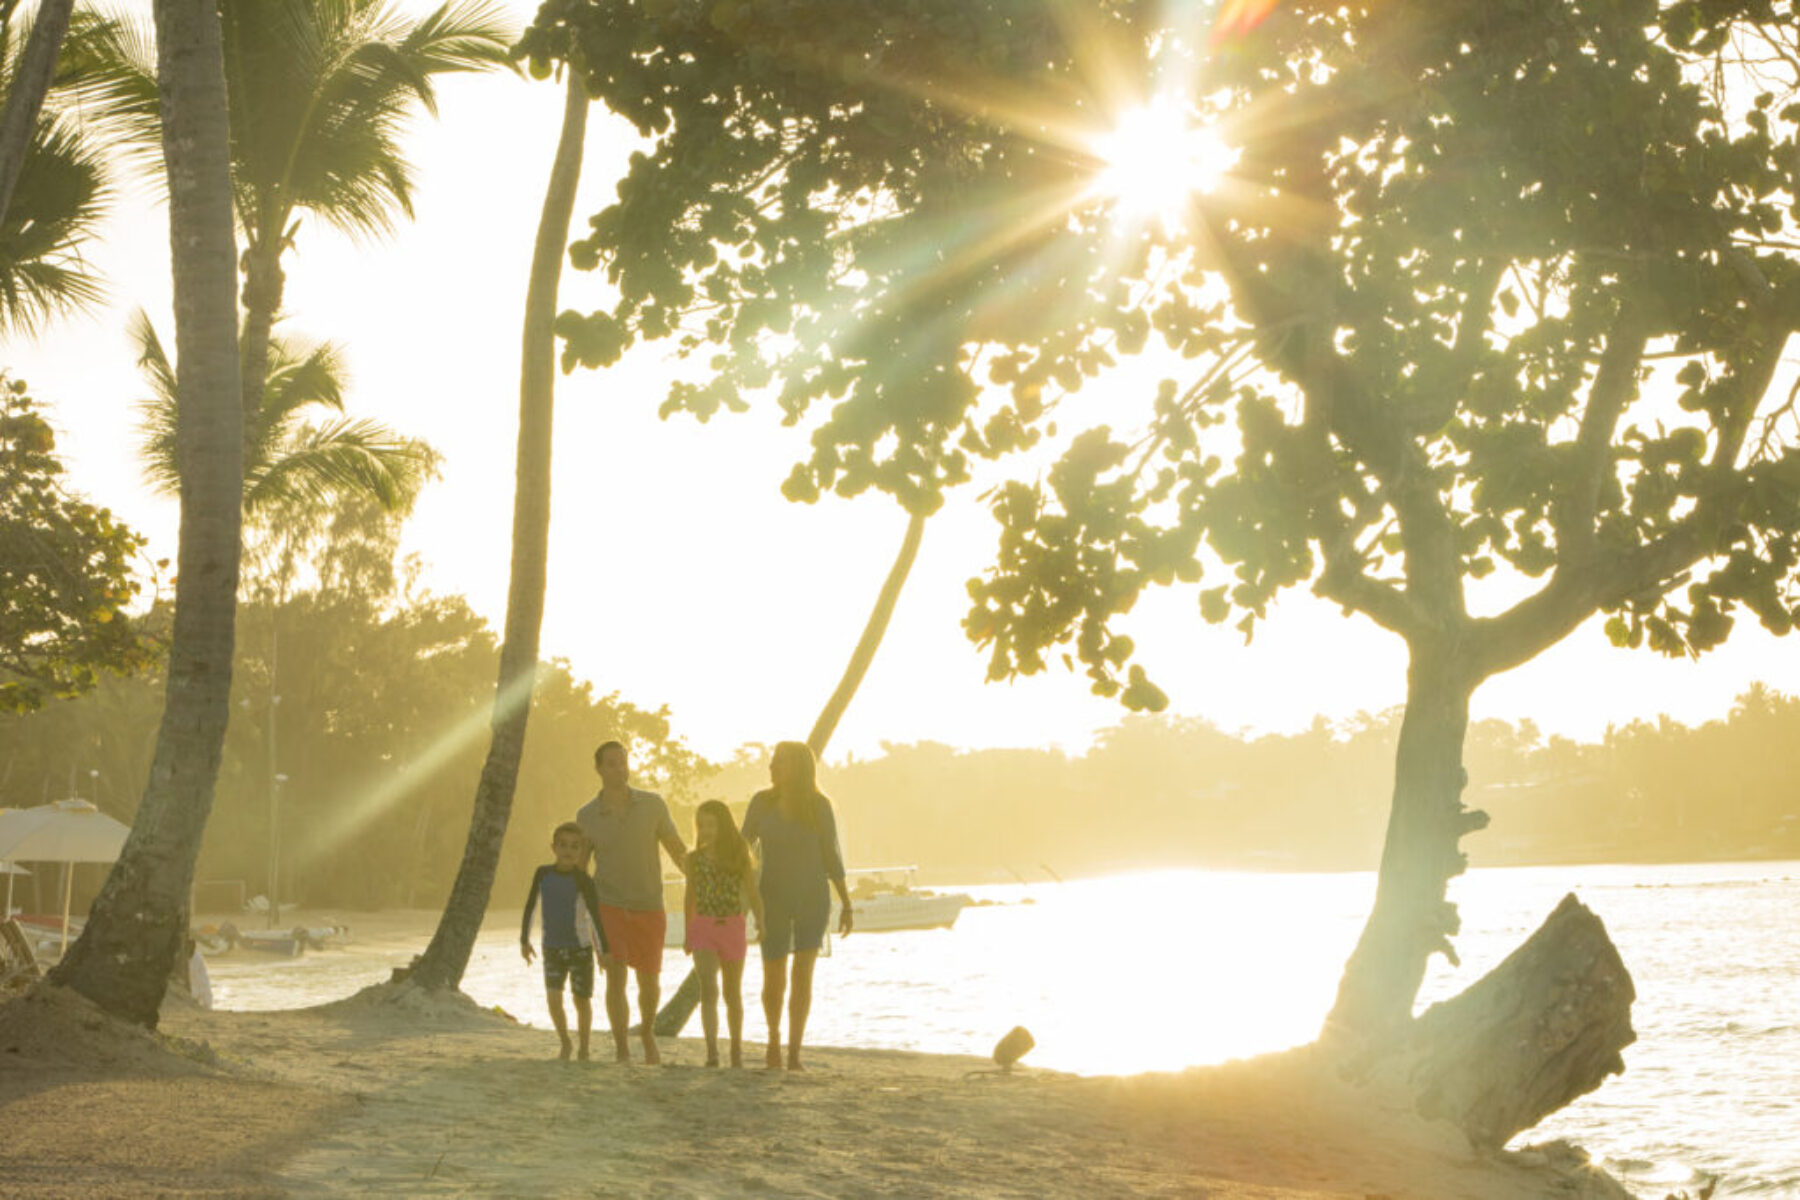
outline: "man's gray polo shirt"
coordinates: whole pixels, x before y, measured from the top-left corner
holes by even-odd
[[[630,787],[629,801],[622,812],[604,807],[598,794],[580,809],[574,817],[594,847],[595,860],[593,873],[599,905],[638,911],[663,911],[660,835],[678,836],[664,800],[657,794]]]

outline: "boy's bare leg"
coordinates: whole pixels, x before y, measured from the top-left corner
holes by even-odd
[[[788,1009],[789,1019],[789,1039],[786,1065],[788,1070],[805,1070],[800,1059],[805,1028],[810,1010],[813,974],[818,951],[796,951],[793,958],[792,986]]]
[[[561,1044],[559,1059],[566,1062],[570,1059],[573,1049],[573,1044],[568,1032],[566,1015],[561,991],[547,991],[547,1003],[550,1015]]]
[[[718,1028],[719,975],[720,963],[716,950],[694,951],[695,968],[699,975],[701,996],[700,1008],[702,1025],[706,1046],[706,1067],[718,1067],[720,1062],[717,1042]]]
[[[787,956],[772,959],[764,958],[762,1001],[768,1032],[768,1042],[765,1059],[766,1068],[778,1070],[783,1066],[781,1047],[781,1026],[786,987]]]
[[[660,1055],[657,1045],[654,1028],[660,997],[659,979],[654,972],[637,969],[636,973],[644,1060],[648,1065],[659,1065]]]
[[[628,967],[621,961],[609,955],[605,960],[606,992],[605,1002],[610,1029],[615,1048],[615,1059],[619,1062],[630,1062],[628,1033],[630,1014],[630,1007],[626,989]]]
[[[585,1063],[590,1057],[590,1034],[592,1022],[592,1006],[590,997],[577,995],[573,997],[573,1004],[577,1015],[578,1037],[578,1049],[577,1058]]]
[[[734,1068],[742,1068],[742,1042],[743,1008],[741,989],[744,961],[740,960],[733,962],[721,962],[724,984],[724,996],[729,1034],[730,1065]]]

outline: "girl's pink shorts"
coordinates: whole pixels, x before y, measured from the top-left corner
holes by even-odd
[[[723,962],[740,962],[746,958],[746,920],[743,914],[726,917],[710,917],[696,914],[687,925],[686,932],[689,949],[693,951],[714,951]]]

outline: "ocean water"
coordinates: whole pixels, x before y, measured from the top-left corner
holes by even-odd
[[[834,940],[818,971],[808,1042],[986,1056],[1008,1028],[1024,1024],[1037,1040],[1025,1064],[1087,1074],[1121,1074],[1208,1064],[1297,1045],[1315,1036],[1373,896],[1373,874],[1272,874],[1168,871],[1034,885],[966,888],[983,904],[966,910],[953,930],[863,934]],[[1572,890],[1603,918],[1637,984],[1636,1043],[1624,1052],[1628,1070],[1518,1140],[1575,1140],[1642,1195],[1657,1198],[1717,1176],[1719,1196],[1800,1196],[1800,862],[1474,870],[1452,886],[1464,918],[1460,969],[1435,961],[1420,999],[1427,1002],[1454,994],[1503,958]],[[349,995],[422,949],[423,938],[359,941],[289,961],[218,959],[211,968],[219,1007],[245,1009],[299,1007]],[[470,996],[547,1029],[539,972],[521,961],[514,931],[499,921],[479,941],[463,986]],[[745,981],[747,1040],[761,1036],[760,967],[753,950]],[[688,964],[677,950],[665,959],[664,994],[674,988]]]

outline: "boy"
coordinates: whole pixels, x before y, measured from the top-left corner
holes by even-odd
[[[590,846],[579,825],[568,821],[555,829],[552,842],[555,863],[540,866],[534,875],[524,911],[521,934],[521,954],[529,964],[534,954],[530,938],[532,915],[541,894],[543,901],[543,970],[549,1011],[561,1043],[560,1060],[568,1061],[574,1048],[569,1035],[562,994],[567,979],[578,1019],[579,1060],[588,1061],[595,957],[577,924],[577,899],[583,904],[600,941],[600,954],[607,953],[593,880],[582,867]]]

